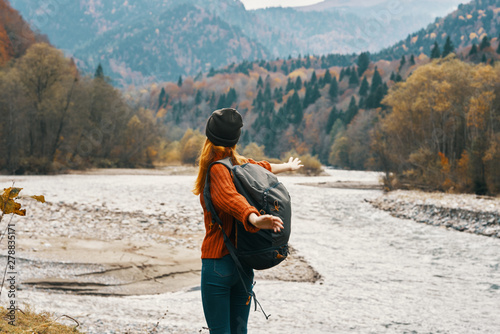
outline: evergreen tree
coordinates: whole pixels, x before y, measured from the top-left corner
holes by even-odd
[[[354,96],[352,96],[351,99],[349,106],[345,114],[344,115],[344,123],[347,125],[352,121],[357,114],[359,110],[357,105],[356,100]]]
[[[197,90],[197,92],[195,98],[195,104],[198,105],[201,103],[202,99],[202,94],[200,90]]]
[[[257,82],[257,86],[256,87],[257,89],[265,87],[264,86],[263,81],[260,75]]]
[[[364,76],[359,90],[359,95],[362,96],[366,96],[368,92],[369,88],[369,84],[367,79],[366,76]]]
[[[345,71],[343,67],[340,72],[339,78],[339,82],[341,82],[343,79],[345,75]]]
[[[177,83],[178,87],[182,87],[183,81],[182,80],[182,76],[179,76],[178,82]]]
[[[403,55],[400,61],[400,66],[399,64],[398,72],[401,71],[402,67],[406,64],[406,59],[404,55]]]
[[[274,94],[274,98],[278,104],[283,102],[283,94],[282,87],[278,88],[280,89],[276,88],[275,87]]]
[[[358,106],[360,109],[364,109],[365,107],[365,97],[360,97],[360,98]]]
[[[226,102],[227,107],[229,107],[235,103],[236,103],[237,98],[237,94],[235,89],[234,88],[230,88],[229,92],[227,94],[226,99],[225,103]]]
[[[307,54],[306,59],[305,68],[308,69],[312,66],[311,65],[310,56],[308,55]]]
[[[477,48],[476,44],[473,44],[469,53],[469,56],[477,54],[478,51]]]
[[[486,36],[484,36],[480,45],[480,51],[482,51],[486,48],[490,47],[491,45],[491,44],[488,37]]]
[[[327,121],[326,128],[326,133],[329,134],[335,122],[339,117],[340,116],[336,106],[333,106],[332,110],[331,110]]]
[[[400,82],[403,81],[403,80],[400,74],[398,73],[396,76],[394,81],[396,82]]]
[[[412,54],[410,58],[410,65],[412,66],[416,64],[414,55]]]
[[[229,107],[226,103],[226,96],[224,93],[220,95],[216,108],[219,109],[220,109],[224,108]]]
[[[498,46],[496,52],[498,54],[500,54],[500,37],[499,35],[498,42],[499,40]]]
[[[374,74],[372,80],[372,82],[370,90],[372,93],[376,91],[376,90],[382,83],[382,78],[379,73],[377,68],[375,68]]]
[[[159,99],[158,108],[159,109],[163,107],[166,107],[169,98],[165,90],[163,86],[159,95]]]
[[[258,110],[262,110],[263,108],[262,103],[263,105],[264,100],[261,89],[260,91],[259,89],[256,99],[253,102],[253,104],[256,108]]]
[[[294,85],[293,82],[292,82],[290,77],[288,77],[287,83],[285,91],[287,94],[289,91],[294,89]]]
[[[329,91],[329,95],[332,101],[334,102],[337,100],[338,94],[338,85],[336,77],[333,77],[331,81]]]
[[[431,53],[430,58],[432,59],[436,59],[441,57],[441,54],[439,46],[437,42],[438,41],[435,41]]]
[[[447,37],[443,50],[442,57],[444,58],[451,53],[455,52],[454,51],[454,46],[452,41],[451,40],[450,36]]]
[[[395,80],[396,77],[394,72],[391,72],[390,80],[392,81],[396,81]]]
[[[97,68],[96,69],[95,73],[94,78],[103,79],[104,79],[104,75],[102,65],[99,63]]]
[[[295,83],[295,90],[296,92],[300,90],[302,87],[302,80],[300,76],[298,76]]]
[[[264,93],[264,100],[267,101],[271,100],[272,96],[271,92],[270,83],[271,82],[267,81],[266,82]]]
[[[311,85],[312,85],[316,84],[317,80],[316,72],[314,71],[313,71],[310,82],[308,83]]]
[[[483,54],[482,57],[481,62],[486,64],[487,62],[487,58],[485,54]]]
[[[370,53],[368,52],[364,52],[360,54],[357,61],[358,69],[358,74],[359,78],[368,68],[370,63]]]
[[[285,60],[284,60],[282,65],[281,68],[281,69],[286,77],[289,73],[289,71],[288,66]]]
[[[306,87],[306,91],[305,96],[303,102],[303,108],[305,109],[310,105],[315,103],[321,96],[321,95],[319,91],[319,86],[317,83],[314,85],[307,85]]]
[[[331,83],[332,77],[330,72],[329,69],[327,69],[324,76],[323,80],[323,84],[325,85]]]
[[[319,84],[315,84],[313,87],[312,91],[311,102],[311,103],[315,103],[321,96],[321,94],[319,90]]]
[[[301,102],[299,97],[297,91],[295,91],[291,98],[287,102],[288,108],[287,108],[290,114],[292,123],[297,125],[301,123],[303,116],[303,111]]]
[[[349,85],[353,86],[357,86],[359,83],[358,71],[352,70],[349,79]]]

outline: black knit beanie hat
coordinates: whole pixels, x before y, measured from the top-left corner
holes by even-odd
[[[237,144],[240,136],[243,123],[242,118],[238,111],[232,108],[224,108],[213,112],[207,122],[206,129],[206,136],[214,145],[218,146],[231,147]]]

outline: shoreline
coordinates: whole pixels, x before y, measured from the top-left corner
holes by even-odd
[[[422,223],[454,230],[462,232],[466,232],[489,237],[500,238],[500,198],[496,197],[489,197],[466,194],[427,193],[419,191],[397,190],[385,194],[374,200],[368,202],[373,206],[378,209],[389,212],[394,217],[413,220],[418,223]]]

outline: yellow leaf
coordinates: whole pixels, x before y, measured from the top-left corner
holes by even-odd
[[[34,195],[30,197],[33,198],[38,201],[42,203],[45,203],[45,199],[43,195]]]
[[[23,188],[16,188],[10,187],[8,188],[4,188],[4,191],[2,195],[1,195],[4,200],[5,201],[9,199],[12,199],[18,196],[20,192]]]
[[[11,213],[16,214],[22,216],[26,216],[26,209],[21,210],[21,204],[14,201],[14,200],[19,194],[22,188],[15,188],[11,187],[9,188],[5,188],[4,191],[0,197],[0,207],[1,211],[5,214],[9,214]]]
[[[6,214],[15,213],[19,211],[21,207],[21,204],[13,201],[14,200],[3,201],[2,211]]]

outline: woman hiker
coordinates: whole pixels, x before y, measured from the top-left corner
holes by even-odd
[[[201,290],[204,313],[211,334],[224,334],[247,333],[247,325],[250,307],[247,291],[251,291],[253,279],[253,270],[245,267],[246,275],[242,275],[246,286],[245,288],[240,278],[235,264],[224,243],[222,231],[212,222],[211,217],[205,206],[203,194],[207,170],[211,163],[230,156],[234,166],[246,163],[258,164],[275,174],[286,171],[294,171],[302,167],[300,160],[291,158],[287,163],[279,164],[271,164],[266,161],[257,162],[243,157],[236,152],[235,148],[240,136],[243,124],[241,115],[234,109],[224,108],[213,112],[207,122],[206,129],[207,138],[199,158],[199,170],[193,191],[194,195],[200,195],[200,201],[203,209],[206,232],[201,248],[202,256]],[[261,229],[271,229],[278,233],[284,226],[280,218],[272,215],[260,215],[257,209],[251,206],[246,199],[237,192],[229,172],[225,166],[217,164],[210,169],[211,193],[213,204],[222,222],[224,230],[229,237],[233,227],[233,217],[244,224],[246,231],[255,232]]]

